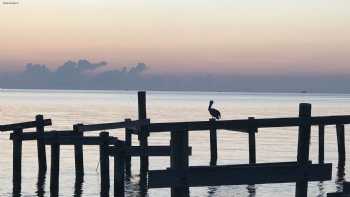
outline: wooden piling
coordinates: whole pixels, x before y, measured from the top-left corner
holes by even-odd
[[[344,129],[344,125],[340,124],[339,124],[337,125],[336,126],[337,139],[338,151],[338,167],[344,167],[345,165],[346,156],[345,147],[345,140]]]
[[[37,139],[37,147],[38,159],[39,171],[46,172],[47,168],[47,164],[46,153],[45,144],[41,138],[39,137]],[[38,134],[38,136],[41,136],[39,135],[44,133],[44,120],[43,115],[37,115],[36,118],[36,124],[37,122],[36,130]]]
[[[84,175],[84,167],[83,150],[83,145],[81,143],[77,143],[74,145],[75,163],[75,171],[76,177],[80,177]],[[77,135],[82,137],[84,135],[83,132],[79,131],[79,125],[74,125],[73,130],[73,131],[78,133]]]
[[[257,128],[251,123],[250,122],[250,127],[248,132],[249,136],[249,164],[255,164],[256,162],[256,142],[255,135]],[[255,117],[249,117],[248,120],[252,120],[253,123],[254,118]]]
[[[325,125],[321,124],[319,126],[319,156],[318,158],[319,164],[324,164],[324,141],[325,129]]]
[[[41,171],[39,170],[38,174],[38,178],[36,186],[37,186],[36,196],[37,195],[39,197],[44,197],[45,195],[45,187],[46,175],[46,171]]]
[[[131,155],[127,154],[129,155],[125,155],[125,169],[126,167],[125,172],[126,176],[129,177],[131,176],[131,157],[132,159]],[[131,147],[132,145],[132,134],[130,130],[131,129],[126,128],[125,131],[125,144],[127,147]],[[125,122],[127,122],[131,121],[131,119],[125,119]]]
[[[257,132],[257,128],[253,125],[254,117],[250,117],[247,119],[253,121],[249,123],[248,135],[249,153],[249,164],[256,164],[256,144],[255,133]],[[248,185],[247,187],[249,195],[250,194],[252,194],[256,192],[256,190],[255,185]]]
[[[310,142],[311,124],[309,123],[309,119],[311,116],[311,104],[305,103],[301,103],[299,106],[299,116],[301,120],[301,123],[299,127],[298,138],[298,149],[297,158],[298,166],[302,168],[306,165],[307,165],[309,158],[309,148]],[[308,182],[305,178],[301,178],[301,180],[297,181],[296,184],[296,189],[295,196],[298,197],[307,197],[308,183]]]
[[[22,138],[23,130],[21,129],[15,129],[13,135],[13,193],[16,194],[20,194],[21,190],[21,178],[22,154]]]
[[[217,163],[217,131],[215,127],[213,126],[210,129],[210,164],[211,166],[215,166]],[[210,119],[210,121],[211,125],[214,125],[216,120],[214,119]]]
[[[51,161],[50,180],[50,190],[51,196],[58,196],[59,190],[59,175],[60,157],[60,146],[58,142],[56,144],[56,142],[51,145]]]
[[[124,180],[125,166],[125,150],[120,150],[119,151],[117,146],[115,146],[116,151],[114,157],[114,196],[119,197],[124,197],[125,195],[125,184]],[[118,148],[120,149],[120,147]]]
[[[101,195],[102,197],[106,197],[109,196],[109,189],[110,185],[109,178],[109,134],[108,132],[101,132],[99,136],[100,136],[101,140],[100,149],[100,168],[101,188]]]
[[[149,163],[149,159],[147,151],[148,151],[148,139],[149,133],[147,127],[143,126],[139,132],[138,138],[139,140],[142,151],[142,153],[140,157],[140,183],[141,193],[143,193],[147,192],[147,175]],[[139,93],[138,91],[138,116],[139,120],[143,120],[147,119],[146,110],[146,94],[144,91],[140,91]]]
[[[81,197],[83,192],[83,191],[82,187],[83,189],[84,177],[82,176],[76,176],[75,178],[74,191],[74,195],[72,196],[77,197]]]
[[[182,185],[180,186],[175,186],[171,187],[171,197],[189,197],[189,187],[187,183],[187,176],[186,172],[189,166],[189,161],[188,148],[188,131],[186,130],[177,130],[171,132],[171,137],[170,144],[171,148],[170,167],[175,170],[179,173],[180,178],[182,181]]]

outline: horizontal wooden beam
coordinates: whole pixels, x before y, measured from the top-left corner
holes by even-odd
[[[34,140],[43,138],[47,137],[48,138],[52,138],[57,136],[58,135],[63,137],[66,136],[76,136],[79,134],[76,132],[74,132],[70,130],[65,130],[67,131],[49,131],[44,133],[32,132],[26,132],[21,134],[21,139],[24,141],[30,140]],[[10,135],[10,140],[12,140],[14,135],[12,132]]]
[[[250,120],[246,119],[232,120],[208,121],[183,122],[161,123],[151,123],[149,126],[149,132],[165,132],[183,130],[195,131],[200,130],[208,130],[211,128],[240,131],[241,132],[248,132],[249,129],[253,127],[256,128],[283,127],[289,127],[298,126],[301,124],[306,122],[312,125],[327,125],[346,124],[350,124],[350,115],[346,115],[342,116],[326,116],[312,117],[308,119],[296,117],[286,118],[267,118]]]
[[[0,125],[0,131],[11,131],[20,129],[24,130],[22,129],[34,128],[38,126],[48,126],[52,125],[52,123],[51,119],[46,119],[42,122],[34,121],[18,123],[5,125]]]
[[[244,165],[233,165],[209,167],[191,167],[184,171],[177,171],[172,169],[162,170],[153,170],[149,171],[149,188],[165,188],[173,186],[183,186],[184,184],[190,187],[192,187],[226,185],[243,185],[256,184],[279,183],[295,182],[303,178],[307,179],[309,181],[320,181],[331,180],[332,164],[309,164],[305,166],[298,166],[297,164],[283,163],[268,165],[264,164]]]
[[[171,151],[170,146],[148,146],[148,156],[170,156]],[[139,146],[133,146],[126,150],[128,155],[133,156],[141,156],[142,152],[142,148]],[[113,156],[115,152],[115,151],[119,151],[117,150],[115,150],[115,148],[111,146],[110,149],[110,155]],[[191,155],[192,155],[192,147],[188,147],[188,154]]]
[[[125,128],[129,128],[133,130],[137,130],[142,126],[149,125],[150,121],[151,120],[147,119],[145,120],[135,120],[119,122],[108,123],[94,124],[87,124],[89,125],[82,124],[78,124],[74,125],[74,129],[81,132],[96,131],[105,130],[118,129]]]
[[[339,192],[334,192],[332,193],[327,193],[327,197],[350,197],[350,194],[349,193]]]
[[[75,145],[79,144],[86,145],[100,145],[103,141],[102,137],[96,136],[78,136],[77,134],[73,134],[71,135],[67,133],[67,135],[62,136],[63,131],[62,133],[61,131],[60,134],[48,132],[44,133],[39,136],[43,141],[46,145],[56,144],[63,145]],[[21,134],[21,140],[26,140],[35,139],[35,137],[38,137],[34,132],[30,133],[26,134],[26,133]],[[109,142],[107,143],[115,145],[122,146],[124,145],[124,142],[117,139],[117,138],[113,137],[109,137]],[[11,135],[10,138],[13,139],[13,135]]]

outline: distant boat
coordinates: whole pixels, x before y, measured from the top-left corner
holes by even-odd
[[[308,93],[306,90],[304,90],[299,93],[301,93],[305,94]]]

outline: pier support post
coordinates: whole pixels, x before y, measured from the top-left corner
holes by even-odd
[[[131,162],[132,158],[130,154],[126,154],[128,155],[125,155],[125,169],[126,167],[125,172],[126,176],[129,177],[131,176]],[[127,147],[131,147],[132,145],[132,134],[130,130],[131,129],[126,128],[125,131],[125,144]],[[132,121],[129,119],[125,119],[125,122]]]
[[[176,170],[179,174],[180,178],[183,182],[182,181],[182,186],[176,186],[171,187],[171,197],[189,197],[189,188],[187,182],[187,176],[186,172],[189,166],[188,142],[188,131],[186,130],[177,130],[175,131],[171,131],[171,142],[170,140],[171,152],[170,165],[171,169]]]
[[[101,137],[100,152],[100,168],[101,188],[101,195],[102,197],[106,197],[109,196],[109,186],[110,188],[109,175],[109,133],[107,132],[101,132],[99,136]]]
[[[21,190],[21,178],[22,154],[22,136],[23,130],[21,129],[16,129],[15,131],[14,129],[13,142],[13,193],[16,194],[20,194]]]
[[[320,126],[319,124],[319,156],[318,158],[319,164],[324,164],[324,141],[325,129],[325,125],[321,124]]]
[[[253,117],[249,117],[248,120],[250,120],[248,132],[249,153],[249,164],[256,164],[256,138],[255,133],[257,132],[257,128],[254,126],[254,122],[253,122],[255,118]],[[248,185],[247,189],[248,189],[249,194],[252,194],[256,192],[256,188],[255,185]]]
[[[309,157],[310,134],[311,132],[311,125],[309,121],[311,116],[311,104],[305,103],[301,103],[299,106],[299,116],[301,120],[301,123],[299,127],[298,138],[298,147],[297,160],[298,166],[303,168],[308,163]],[[306,180],[302,178],[302,179],[296,182],[296,189],[295,196],[298,197],[307,197],[308,184],[307,180]]]
[[[345,146],[345,140],[344,129],[344,125],[336,125],[337,140],[338,148],[338,168],[344,168],[345,164],[346,157]]]
[[[58,196],[59,190],[59,177],[60,153],[60,146],[58,142],[54,142],[51,146],[51,161],[50,180],[50,190],[51,196]]]
[[[255,164],[256,162],[256,144],[255,133],[257,132],[257,128],[253,125],[253,121],[251,124],[250,122],[250,127],[248,132],[249,136],[249,164]],[[254,117],[249,117],[248,120],[254,120]]]
[[[38,159],[39,171],[44,172],[46,172],[47,168],[47,164],[46,153],[45,142],[44,144],[43,140],[39,137],[37,139],[37,147]],[[36,123],[37,125],[36,130],[38,134],[38,137],[39,135],[44,133],[44,120],[43,115],[37,115],[36,118]]]
[[[210,163],[211,166],[215,166],[217,163],[217,132],[216,128],[212,125],[214,125],[216,120],[214,119],[210,119],[211,126],[210,131]]]
[[[84,173],[84,168],[83,151],[83,145],[81,143],[77,143],[74,145],[75,163],[75,171],[76,177],[83,177]],[[77,133],[78,136],[83,137],[83,132],[79,131],[79,125],[74,125],[73,127],[73,131]]]
[[[116,151],[115,150],[114,161],[114,195],[117,197],[124,197],[125,195],[125,184],[124,180],[125,166],[125,151],[123,146],[121,150],[121,147],[114,146]]]
[[[148,139],[149,133],[147,128],[143,126],[139,132],[138,138],[140,143],[141,150],[140,163],[140,185],[141,193],[143,194],[147,193],[147,175],[149,167],[148,146]],[[146,113],[146,94],[144,91],[140,91],[139,93],[138,91],[138,116],[139,120],[144,120],[147,118]]]

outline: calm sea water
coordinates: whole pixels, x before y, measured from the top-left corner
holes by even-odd
[[[214,107],[221,111],[223,119],[240,119],[253,116],[257,118],[266,117],[284,117],[297,116],[299,103],[308,102],[313,104],[313,115],[339,115],[350,114],[350,95],[336,94],[249,93],[175,92],[155,92],[149,91],[147,95],[147,111],[151,122],[208,120],[209,116],[207,109],[209,99],[215,100]],[[137,118],[137,93],[133,91],[60,91],[38,90],[0,90],[0,124],[10,123],[33,120],[36,114],[41,114],[53,120],[52,130],[71,129],[73,124],[80,123],[96,123],[122,121],[126,118]],[[257,162],[296,161],[297,128],[273,128],[259,130],[257,137]],[[286,184],[268,184],[256,186],[256,193],[249,193],[246,186],[227,186],[191,188],[191,196],[210,196],[214,197],[229,196],[256,196],[260,197],[283,196],[294,196],[295,183]],[[220,130],[218,134],[218,164],[233,164],[248,163],[248,139],[246,134]],[[325,148],[325,161],[333,163],[333,180],[321,183],[317,182],[309,183],[309,196],[326,196],[326,192],[333,192],[339,189],[337,182],[337,152],[335,126],[326,127]],[[36,144],[32,142],[23,142],[23,161],[22,192],[23,196],[37,196],[37,171]],[[82,188],[82,196],[99,196],[100,181],[98,167],[98,147],[84,147],[85,176]],[[9,140],[9,133],[0,133],[0,196],[10,196],[12,189],[12,144]],[[61,150],[60,183],[60,196],[74,196],[74,164],[73,147],[64,145]],[[209,132],[205,131],[190,132],[190,144],[193,148],[193,154],[190,158],[190,165],[208,165],[210,156],[209,149]],[[138,196],[138,174],[139,162],[137,158],[133,158],[133,176],[127,184],[127,190],[128,196]],[[168,134],[152,134],[149,139],[151,145],[168,145],[170,139]],[[169,158],[150,158],[150,169],[163,169],[169,166]],[[318,136],[317,128],[313,128],[311,142],[311,159],[316,163],[318,149],[317,142]],[[148,196],[155,197],[169,196],[170,189],[151,189]],[[123,139],[123,130],[113,131],[113,135]],[[45,186],[45,196],[49,196],[49,174]],[[346,166],[345,179],[349,170]],[[346,131],[346,139],[349,139],[349,135]],[[47,146],[48,158],[50,152]],[[137,144],[136,138],[133,143]]]

